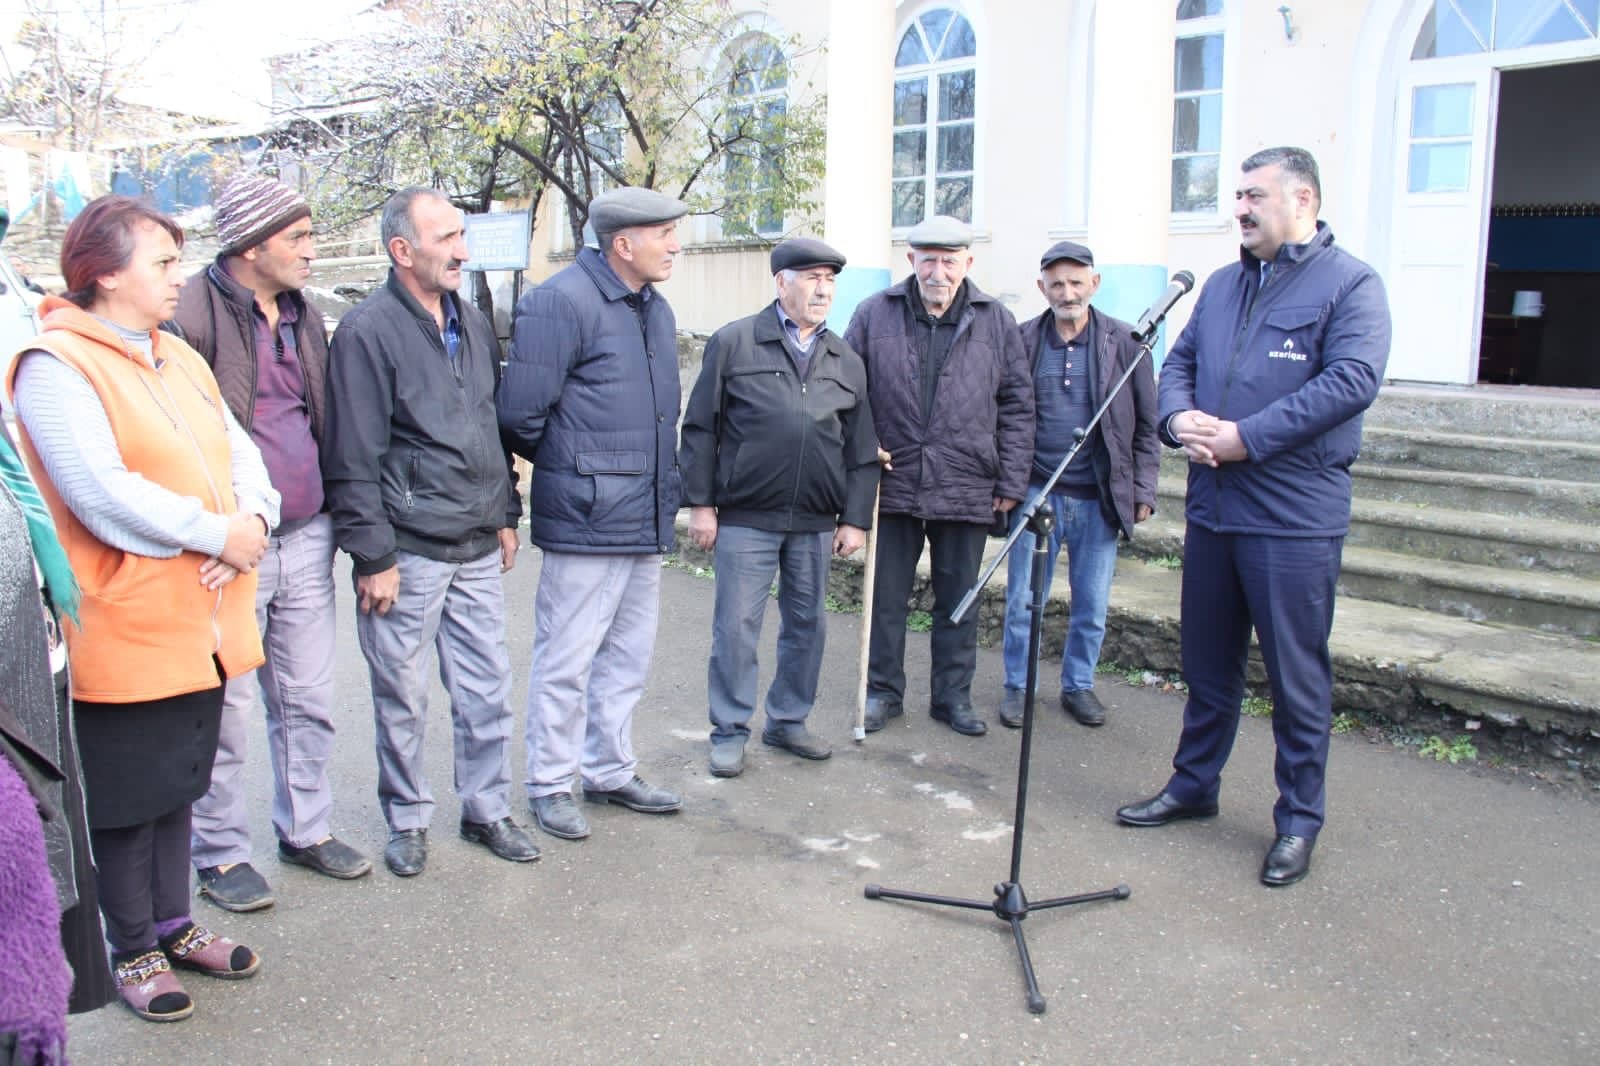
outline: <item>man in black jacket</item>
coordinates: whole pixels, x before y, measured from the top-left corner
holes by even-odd
[[[766,698],[763,743],[811,760],[827,759],[832,750],[805,728],[817,691],[825,639],[825,600],[830,554],[847,556],[863,546],[877,481],[876,444],[861,358],[824,326],[844,257],[820,240],[798,239],[779,244],[770,255],[778,294],[774,304],[722,328],[711,337],[685,415],[680,456],[685,501],[691,506],[690,537],[700,550],[715,550],[716,594],[708,683],[712,774],[729,778],[741,773],[757,687],[757,647],[773,578],[777,575],[781,621],[776,672]]]
[[[353,559],[358,606],[357,631],[369,667],[376,723],[380,802],[391,832],[384,860],[398,877],[420,874],[426,862],[426,830],[435,803],[421,770],[428,683],[422,669],[436,643],[455,728],[455,782],[462,805],[460,835],[511,861],[535,860],[540,852],[510,816],[507,750],[512,727],[502,574],[514,565],[520,504],[507,452],[500,441],[494,397],[501,351],[489,320],[457,295],[467,254],[461,213],[436,191],[412,187],[393,195],[384,208],[380,230],[393,267],[384,286],[346,315],[335,334],[330,362],[328,428],[323,468],[338,543]]]
[[[201,894],[227,910],[250,911],[273,905],[272,889],[251,863],[251,841],[243,788],[248,716],[254,713],[258,688],[265,708],[273,778],[273,819],[280,859],[341,880],[361,877],[372,868],[369,859],[331,834],[332,794],[327,767],[334,747],[335,592],[333,578],[334,539],[319,467],[324,428],[328,339],[321,315],[302,296],[315,254],[310,207],[297,191],[267,176],[241,173],[228,180],[217,197],[215,218],[220,250],[215,261],[184,284],[172,325],[210,363],[224,399],[260,450],[273,484],[282,496],[281,519],[259,568],[256,612],[267,660],[259,671],[229,681],[209,792],[193,806],[192,855]]]
[[[1106,712],[1093,690],[1120,533],[1131,538],[1134,526],[1154,513],[1159,462],[1154,375],[1148,359],[1143,359],[1055,486],[1048,503],[1055,521],[1049,536],[1046,596],[1059,548],[1067,546],[1072,612],[1063,650],[1060,689],[1061,708],[1084,726],[1103,725]],[[1029,498],[1039,491],[1073,445],[1076,436],[1141,351],[1128,325],[1093,308],[1090,303],[1101,282],[1089,247],[1063,240],[1043,253],[1038,287],[1051,306],[1022,327],[1023,343],[1034,371],[1036,429]],[[1034,534],[1021,535],[1009,556],[1004,647],[1005,679],[999,718],[1007,727],[1021,727],[1028,665],[1030,582]]]

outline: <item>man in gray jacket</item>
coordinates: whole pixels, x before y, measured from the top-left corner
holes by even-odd
[[[455,783],[462,804],[460,835],[511,861],[531,861],[540,852],[508,813],[511,667],[505,641],[503,575],[515,562],[520,501],[493,411],[500,350],[489,319],[458,295],[467,254],[461,213],[435,190],[412,188],[397,193],[385,204],[380,231],[393,267],[385,285],[344,317],[333,340],[329,384],[328,443],[323,453],[326,488],[339,545],[352,556],[358,602],[357,631],[369,667],[376,723],[380,801],[391,832],[384,859],[396,876],[416,876],[426,864],[426,831],[435,805],[421,767],[428,681],[422,670],[435,646],[454,721]]]
[[[729,778],[741,773],[757,687],[757,647],[773,581],[777,577],[780,616],[776,673],[766,696],[763,743],[811,760],[827,759],[832,750],[805,727],[816,696],[825,641],[825,597],[831,555],[848,556],[862,546],[870,523],[877,477],[876,445],[862,359],[824,326],[844,256],[819,240],[799,239],[782,242],[770,253],[778,299],[758,313],[731,323],[711,336],[685,416],[680,454],[685,499],[691,506],[690,535],[697,548],[715,551],[716,597],[708,678],[712,774]]]
[[[650,189],[622,188],[595,198],[588,214],[600,248],[582,248],[574,263],[523,296],[517,305],[512,353],[497,399],[501,430],[516,452],[533,462],[529,536],[544,551],[535,606],[535,633],[527,706],[527,791],[539,828],[562,839],[581,840],[591,831],[571,792],[580,777],[586,800],[658,815],[681,807],[679,794],[641,779],[631,743],[631,720],[645,683],[655,640],[662,554],[671,550],[681,485],[674,453],[680,400],[675,317],[654,285],[669,278],[678,251],[677,222],[688,206]]]
[[[281,518],[257,571],[256,612],[267,660],[259,670],[228,682],[210,790],[193,807],[191,861],[196,869],[200,894],[229,911],[250,911],[273,905],[272,889],[253,865],[244,784],[248,716],[255,712],[258,689],[264,703],[273,781],[273,820],[280,859],[337,879],[357,879],[372,868],[368,858],[331,834],[332,792],[327,768],[334,742],[335,603],[332,524],[326,510],[318,455],[324,428],[328,340],[321,316],[302,296],[315,254],[310,207],[297,191],[267,176],[239,173],[226,183],[215,200],[219,255],[204,271],[187,279],[171,325],[210,363],[225,401],[259,449],[281,501]]]

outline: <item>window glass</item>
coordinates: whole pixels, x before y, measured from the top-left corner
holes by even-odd
[[[1414,90],[1411,134],[1412,138],[1470,136],[1472,129],[1472,117],[1474,86],[1470,83],[1459,84],[1419,86]]]
[[[1221,14],[1223,9],[1222,0],[1180,0],[1177,9],[1177,19],[1182,21],[1207,17]]]
[[[922,13],[901,38],[896,54],[891,200],[894,227],[916,226],[931,212],[950,214],[970,223],[972,216],[975,181],[976,55],[976,37],[969,22],[953,9],[937,8]]]

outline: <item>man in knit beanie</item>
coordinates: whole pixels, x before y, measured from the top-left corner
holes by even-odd
[[[265,706],[274,785],[273,816],[280,860],[338,879],[359,878],[372,868],[368,858],[331,835],[332,798],[327,769],[333,746],[335,595],[332,574],[334,542],[320,474],[328,336],[321,316],[302,296],[315,254],[309,205],[295,189],[265,175],[240,173],[225,182],[214,204],[220,254],[206,270],[188,279],[181,293],[173,325],[211,364],[223,396],[259,448],[283,501],[281,522],[258,569],[257,615],[266,651],[265,666],[228,683],[219,746],[208,794],[193,807],[192,852],[202,895],[228,910],[249,911],[273,905],[272,889],[251,863],[252,852],[244,796],[247,715],[255,713],[258,686]]]

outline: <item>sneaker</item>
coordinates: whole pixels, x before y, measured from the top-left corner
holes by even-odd
[[[198,894],[223,909],[234,912],[250,912],[274,906],[275,899],[267,882],[247,861],[227,866],[216,866],[197,869]]]
[[[590,836],[590,829],[586,820],[570,793],[563,792],[530,799],[529,805],[539,828],[550,835],[569,840],[579,840]]]
[[[251,949],[191,922],[183,928],[166,937],[159,938],[161,949],[173,966],[191,970],[213,977],[235,980],[251,977],[260,967],[260,958]]]
[[[119,994],[126,1006],[140,1017],[150,1021],[167,1022],[183,1020],[193,1014],[193,1002],[172,971],[168,958],[160,951],[152,950],[114,964],[113,975]]]
[[[360,878],[372,870],[372,862],[357,850],[331,836],[321,842],[305,847],[298,847],[280,839],[278,847],[280,861],[305,867],[331,878],[347,880]]]

